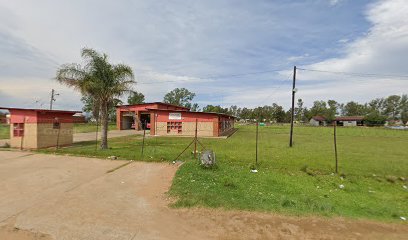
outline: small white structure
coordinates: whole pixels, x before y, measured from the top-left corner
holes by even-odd
[[[343,116],[341,117],[336,117],[336,124],[339,126],[345,126],[349,127],[358,126],[363,126],[364,124],[364,117],[362,116]]]
[[[309,122],[310,125],[313,126],[326,126],[327,124],[325,117],[321,116],[314,116]]]

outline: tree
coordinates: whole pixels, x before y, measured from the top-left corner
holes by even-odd
[[[351,101],[344,105],[342,111],[343,111],[343,115],[348,116],[361,116],[367,114],[367,107],[363,105],[353,101]]]
[[[338,113],[339,104],[334,100],[329,100],[328,99],[327,104],[329,107],[324,115],[329,122],[333,121]]]
[[[272,104],[273,113],[272,115],[274,120],[279,123],[285,122],[287,119],[286,113],[283,108],[283,107],[275,103]]]
[[[81,55],[85,62],[83,66],[75,63],[62,65],[57,71],[56,78],[60,83],[73,88],[81,92],[83,96],[91,97],[95,108],[99,108],[102,127],[101,146],[100,144],[101,149],[108,149],[108,137],[109,107],[115,104],[115,99],[122,96],[126,93],[132,91],[131,86],[135,83],[132,69],[128,65],[120,64],[115,65],[108,62],[108,57],[105,53],[100,53],[92,49],[85,48],[81,50]]]
[[[211,105],[206,105],[208,106],[203,107],[203,112],[207,112],[222,113],[227,114],[228,112],[228,108],[223,108],[219,105],[215,106]]]
[[[385,99],[384,106],[385,104],[385,115],[394,120],[396,120],[398,116],[400,113],[401,108],[400,103],[401,97],[397,95],[391,95]]]
[[[378,112],[373,112],[369,114],[364,118],[366,126],[383,126],[386,121],[386,117],[382,115]]]
[[[302,99],[298,99],[297,103],[297,107],[295,109],[295,119],[298,121],[302,121],[304,116],[304,109],[303,107],[304,103]]]
[[[195,112],[199,112],[200,110],[199,105],[196,103],[194,103],[191,107],[191,111]]]
[[[191,92],[185,88],[175,88],[175,89],[165,95],[163,101],[166,103],[172,104],[180,106],[185,106],[183,107],[191,108],[192,106],[191,102],[196,95],[194,94],[196,93]]]
[[[130,93],[128,97],[127,101],[129,105],[140,104],[144,103],[145,99],[145,98],[144,94],[136,91],[134,91]]]
[[[84,112],[90,113],[92,114],[92,118],[96,121],[100,120],[99,119],[99,104],[95,103],[93,98],[92,97],[88,95],[85,95],[81,97],[81,101],[85,104],[84,105],[82,109]]]
[[[314,101],[313,105],[310,109],[309,112],[310,116],[309,116],[310,118],[314,116],[325,116],[327,112],[327,106],[325,101]]]
[[[408,121],[408,95],[405,94],[401,96],[400,107],[401,115],[401,119],[405,125]]]

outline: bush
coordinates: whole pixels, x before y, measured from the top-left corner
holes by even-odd
[[[373,112],[373,113],[368,114],[364,119],[366,125],[369,126],[375,126],[384,125],[386,121],[386,117],[382,115],[377,112]]]

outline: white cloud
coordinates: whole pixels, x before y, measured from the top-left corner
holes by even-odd
[[[327,71],[383,74],[404,75],[408,75],[406,64],[408,61],[408,18],[405,16],[408,11],[408,6],[404,0],[391,0],[389,1],[380,1],[375,4],[371,4],[366,13],[366,17],[373,24],[366,35],[356,40],[346,44],[343,57],[332,58],[302,67],[308,69],[317,69]],[[408,85],[408,79],[401,79],[382,77],[363,77],[313,72],[299,71],[298,76],[299,80],[298,82],[301,87],[303,81],[309,82],[316,81],[320,82],[311,86],[305,86],[306,92],[302,94],[302,88],[298,96],[303,97],[310,101],[314,99],[328,99],[333,98],[343,101],[360,99],[362,102],[375,97],[382,97],[393,94],[398,94],[407,93]]]

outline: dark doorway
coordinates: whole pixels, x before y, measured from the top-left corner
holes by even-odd
[[[150,113],[141,113],[140,115],[140,119],[142,127],[142,129],[150,129]]]

